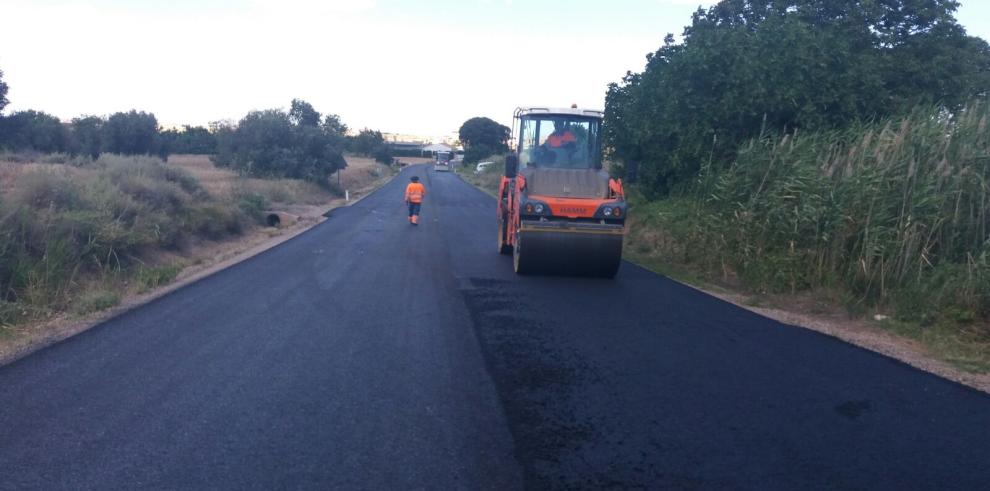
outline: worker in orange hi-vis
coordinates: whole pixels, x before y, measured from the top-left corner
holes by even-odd
[[[418,220],[422,201],[426,193],[425,187],[419,180],[419,176],[412,176],[410,184],[408,184],[405,193],[405,201],[408,206],[409,214],[409,220],[412,225],[418,225]]]

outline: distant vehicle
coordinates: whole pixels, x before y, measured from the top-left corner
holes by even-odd
[[[485,171],[485,169],[489,167],[494,164],[494,162],[488,161],[483,161],[485,162],[480,162],[476,165],[475,174],[479,174]]]
[[[448,172],[451,170],[451,166],[452,152],[437,152],[436,154],[434,168],[435,171],[444,172]]]

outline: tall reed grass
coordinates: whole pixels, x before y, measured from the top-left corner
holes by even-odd
[[[693,194],[679,201],[676,242],[692,246],[678,249],[683,258],[719,272],[731,271],[751,288],[767,291],[791,291],[828,286],[846,292],[849,306],[882,306],[894,309],[901,318],[926,322],[948,314],[962,322],[990,315],[990,244],[988,234],[990,215],[990,108],[985,101],[976,101],[954,115],[938,108],[922,107],[907,116],[836,131],[764,136],[745,145],[730,168],[723,170],[703,169]]]

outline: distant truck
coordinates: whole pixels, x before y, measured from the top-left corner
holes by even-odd
[[[451,161],[453,157],[452,152],[441,151],[436,153],[434,168],[435,171],[444,172],[449,172],[451,169]]]

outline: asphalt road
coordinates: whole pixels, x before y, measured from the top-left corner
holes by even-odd
[[[822,335],[766,319],[626,263],[615,280],[514,276],[510,258],[495,253],[494,201],[450,174],[435,174],[422,166],[407,170],[383,189],[285,244],[0,369],[0,487],[52,489],[178,488],[277,489],[286,488],[429,489],[601,488],[770,489],[990,489],[990,397]],[[419,228],[406,224],[402,192],[411,173],[423,175],[428,194]]]

